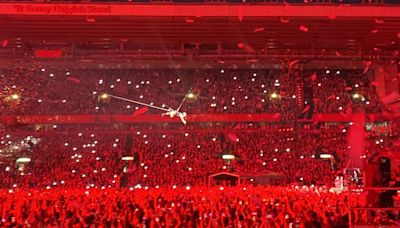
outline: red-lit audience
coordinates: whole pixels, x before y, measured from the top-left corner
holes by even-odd
[[[344,161],[347,149],[346,134],[341,132],[331,133],[318,132],[314,133],[295,133],[289,129],[288,131],[274,132],[257,131],[250,133],[239,132],[211,133],[202,132],[184,133],[142,133],[131,136],[116,134],[94,134],[84,133],[68,134],[56,133],[40,137],[40,143],[33,147],[32,152],[28,153],[24,152],[20,155],[30,157],[31,161],[22,168],[14,165],[16,159],[10,159],[9,163],[2,163],[0,172],[2,177],[0,183],[2,187],[11,188],[15,183],[18,187],[37,188],[54,187],[119,186],[122,176],[128,177],[128,186],[134,186],[138,184],[152,186],[188,185],[195,186],[205,185],[208,175],[222,171],[246,173],[254,175],[258,173],[272,171],[283,174],[291,182],[322,185],[331,183],[338,171],[343,168],[342,163],[336,164],[339,160]],[[330,148],[338,161],[319,159],[318,154],[323,147]],[[225,161],[221,158],[223,154],[230,154],[235,155],[234,161]],[[126,141],[133,137],[131,150],[126,145]],[[133,161],[122,161],[122,157],[134,156]],[[11,137],[9,141],[16,140]]]
[[[308,184],[332,186],[334,178],[347,167],[349,150],[347,129],[316,129],[312,130],[275,127],[275,129],[255,128],[217,131],[213,133],[200,130],[172,131],[161,133],[135,131],[122,133],[117,131],[104,132],[100,130],[95,133],[86,130],[73,132],[55,131],[36,133],[41,142],[31,146],[30,150],[22,150],[12,149],[17,146],[8,142],[19,142],[23,136],[17,135],[3,136],[1,143],[2,152],[7,148],[13,152],[10,158],[4,158],[0,168],[0,187],[11,188],[15,185],[22,188],[71,187],[119,187],[122,181],[124,186],[134,186],[138,184],[145,186],[199,186],[207,184],[207,176],[221,171],[245,173],[250,176],[262,173],[275,172],[283,175],[286,183],[298,182]],[[364,159],[368,159],[379,151],[390,150],[396,146],[397,135],[386,136],[370,133],[366,141],[366,153]],[[14,165],[17,157],[28,157],[32,160],[22,167]],[[223,154],[236,156],[233,160],[222,160]],[[330,154],[331,158],[320,159],[320,154]],[[122,157],[133,157],[128,161],[123,161]]]
[[[101,114],[108,113],[131,114],[140,107],[135,104],[111,98],[101,99],[100,95],[105,93],[159,106],[176,108],[187,94],[191,93],[195,95],[187,100],[181,110],[190,113],[283,113],[284,119],[292,119],[303,111],[304,95],[302,90],[307,84],[312,87],[315,103],[314,113],[349,113],[355,110],[363,109],[368,113],[381,113],[384,109],[376,94],[373,85],[361,71],[353,70],[332,71],[328,73],[324,71],[308,72],[290,72],[279,70],[225,70],[221,69],[197,70],[132,70],[125,69],[101,70],[73,69],[69,70],[47,69],[37,65],[30,68],[18,67],[14,70],[2,70],[0,84],[2,88],[2,114]],[[150,109],[149,112],[160,113]]]
[[[328,191],[337,175],[341,174],[348,164],[348,125],[319,128],[313,125],[308,129],[294,127],[235,125],[212,126],[199,124],[197,129],[181,127],[165,129],[159,126],[135,127],[130,132],[99,126],[63,126],[26,133],[26,128],[3,134],[0,144],[1,155],[0,172],[0,226],[11,227],[265,227],[342,227],[349,224],[349,201],[358,206],[366,206],[361,193],[349,199],[347,195]],[[370,81],[358,71],[306,72],[284,72],[280,70],[67,70],[44,69],[39,64],[28,69],[18,66],[14,71],[3,70],[0,82],[3,88],[0,107],[3,114],[97,114],[112,113],[131,114],[140,106],[110,98],[100,99],[100,95],[106,93],[166,107],[176,107],[189,92],[194,94],[181,109],[189,113],[283,113],[283,120],[293,120],[304,109],[304,87],[312,88],[312,97],[315,102],[314,113],[350,113],[361,109],[369,113],[382,113],[386,109],[379,100]],[[366,153],[359,159],[368,159],[378,152],[395,147],[397,138],[389,133],[370,133],[366,139]],[[208,176],[222,171],[246,175],[250,178],[240,187],[217,187],[205,188]],[[394,222],[386,213],[373,213],[366,211],[352,211],[353,222],[369,224],[390,224]],[[275,174],[285,187],[257,186],[254,177],[261,174]],[[222,159],[223,155],[234,155],[234,160]],[[16,162],[16,158],[29,158],[29,160]],[[32,138],[39,139],[33,143]]]
[[[128,189],[116,190],[117,189],[57,190],[35,191],[16,190],[3,191],[0,195],[1,204],[0,211],[2,217],[1,225],[11,227],[27,226],[40,227],[58,227],[62,226],[73,227],[344,227],[348,226],[349,215],[348,204],[350,200],[354,205],[365,206],[359,195],[349,199],[347,194],[331,193],[319,188],[250,187],[232,188],[173,188]],[[376,213],[352,211],[352,216],[357,223],[365,224],[396,225],[396,221],[385,213],[380,212]]]

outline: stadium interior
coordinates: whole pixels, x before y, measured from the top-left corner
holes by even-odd
[[[53,1],[0,0],[0,209],[0,227],[306,227],[400,227],[400,0],[269,0],[253,1],[225,0]]]

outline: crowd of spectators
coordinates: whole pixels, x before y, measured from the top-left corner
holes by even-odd
[[[201,130],[190,130],[184,131],[174,130],[158,132],[160,130],[146,131],[100,131],[76,130],[35,133],[40,142],[28,149],[19,153],[15,152],[13,157],[3,158],[0,167],[0,187],[5,188],[28,188],[87,187],[92,188],[111,187],[156,186],[206,186],[208,176],[222,171],[240,173],[256,176],[261,173],[276,172],[286,177],[284,182],[332,186],[335,179],[348,164],[348,126],[334,129],[308,129],[278,128],[273,129],[259,128],[242,128],[209,131]],[[376,153],[394,148],[396,140],[396,135],[371,134],[366,139],[366,152],[361,159],[367,159]],[[18,142],[29,135],[11,135],[2,138],[1,145],[2,152],[7,148],[13,148],[14,144],[8,142]],[[18,157],[28,157],[32,160],[23,166],[14,163]],[[236,156],[233,161],[222,160],[223,153]],[[331,159],[321,159],[320,154],[331,154]],[[133,157],[132,161],[122,161],[122,157]]]
[[[116,227],[194,227],[338,227],[349,224],[348,196],[327,191],[349,165],[349,123],[326,125],[315,123],[288,122],[283,124],[249,123],[200,123],[186,126],[170,124],[133,125],[121,124],[117,126],[89,125],[41,125],[17,127],[3,134],[0,143],[0,196],[1,226],[29,226]],[[386,112],[385,106],[379,100],[372,82],[358,70],[305,71],[232,69],[167,70],[121,69],[52,69],[36,64],[29,67],[17,64],[14,70],[1,69],[0,76],[2,89],[0,109],[3,115],[88,114],[132,114],[142,106],[101,95],[110,94],[164,107],[177,107],[186,96],[182,110],[188,113],[281,113],[284,120],[291,120],[310,110],[315,113],[348,113],[364,111],[368,114]],[[253,177],[242,187],[214,187],[205,189],[209,175],[225,171],[252,176],[273,172],[284,177],[282,182],[286,187],[260,187]],[[359,159],[365,161],[379,153],[398,146],[396,134],[389,132],[368,132],[365,141],[365,153]],[[384,214],[353,211],[353,220],[362,223],[389,223],[392,218]],[[363,207],[361,195],[355,195],[353,203]],[[235,155],[233,160],[222,159],[222,155]],[[15,162],[19,158],[29,158],[29,161]],[[151,109],[147,113],[161,113]],[[308,106],[312,98],[313,108]]]
[[[290,127],[283,131],[273,126],[253,126],[242,124],[231,126],[210,125],[205,123],[204,127],[212,131],[201,131],[194,133],[140,133],[130,136],[133,140],[132,150],[126,151],[124,145],[127,135],[101,133],[101,129],[95,134],[72,134],[65,130],[65,134],[52,134],[41,136],[41,142],[28,154],[33,161],[22,168],[14,165],[15,159],[3,163],[1,186],[9,188],[13,186],[36,187],[71,186],[121,186],[121,176],[125,185],[133,186],[137,184],[152,186],[161,185],[204,185],[208,175],[221,171],[232,171],[246,173],[257,173],[271,171],[282,173],[288,178],[287,182],[297,182],[321,185],[332,182],[339,171],[346,167],[346,156],[348,148],[346,129],[341,128],[336,131],[319,130],[312,132],[302,133]],[[377,96],[372,82],[358,70],[328,70],[324,71],[226,69],[181,69],[177,70],[165,69],[70,69],[45,68],[36,62],[32,65],[18,64],[11,70],[1,69],[0,83],[3,87],[1,110],[3,114],[95,114],[116,113],[131,114],[141,106],[101,95],[109,94],[165,107],[177,107],[183,98],[187,98],[182,110],[191,113],[280,113],[286,117],[293,118],[303,111],[306,96],[311,94],[315,106],[313,111],[317,113],[349,113],[360,110],[368,113],[381,113],[386,109]],[[370,149],[365,152],[369,155],[379,150],[375,148],[388,142],[375,144],[381,139],[371,139]],[[232,162],[223,161],[220,156],[225,153],[234,153],[236,159]],[[120,159],[127,154],[136,156],[134,162],[124,162]],[[322,150],[334,156],[330,159],[318,159]],[[252,131],[235,133],[229,132],[239,129]],[[159,167],[170,172],[160,174]],[[312,89],[308,95],[304,88]],[[159,113],[151,108],[148,112]],[[177,130],[190,129],[181,127]]]
[[[20,226],[47,227],[192,227],[347,227],[349,223],[349,214],[348,203],[359,206],[365,206],[365,201],[361,192],[353,195],[332,193],[323,188],[307,187],[237,187],[199,188],[195,187],[131,189],[72,189],[68,190],[56,189],[42,191],[30,190],[3,190],[0,194],[0,210],[2,226],[16,227]],[[397,225],[395,216],[384,212],[373,212],[352,210],[351,214],[354,222],[358,224],[378,225]]]
[[[140,105],[108,97],[101,98],[103,94],[110,94],[158,106],[177,108],[183,98],[190,94],[194,95],[183,104],[182,110],[190,114],[201,113],[282,113],[283,119],[291,119],[303,112],[304,93],[297,88],[311,87],[313,91],[315,104],[314,113],[349,113],[361,110],[371,113],[381,113],[385,110],[376,93],[372,82],[359,70],[346,70],[289,72],[285,70],[211,69],[186,70],[156,69],[151,70],[127,69],[73,69],[69,70],[51,69],[46,69],[39,65],[35,65],[30,67],[22,66],[12,70],[1,69],[0,83],[3,89],[1,110],[3,114],[105,114],[109,113],[120,114],[131,114],[139,109]],[[149,113],[159,113],[159,111],[150,109]]]
[[[311,82],[314,93],[314,99],[316,102],[316,113],[350,113],[358,111],[364,111],[367,113],[381,113],[386,110],[376,93],[373,81],[368,80],[366,76],[361,74],[359,71],[347,71],[343,72],[338,70],[333,72],[327,71],[325,73],[329,72],[328,76],[317,79]],[[344,72],[345,76],[342,75]]]

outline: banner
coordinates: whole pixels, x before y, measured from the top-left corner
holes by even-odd
[[[189,16],[198,17],[213,17],[217,16],[224,17],[238,17],[242,18],[249,17],[287,17],[291,16],[304,17],[325,17],[329,18],[344,17],[366,17],[370,18],[379,17],[400,17],[400,6],[380,6],[343,5],[339,6],[331,5],[311,5],[313,6],[301,5],[292,6],[290,5],[230,5],[224,4],[220,5],[204,4],[195,5],[187,4],[137,4],[133,3],[125,4],[60,4],[54,3],[50,4],[32,3],[28,4],[24,3],[0,3],[0,15],[54,15],[67,16],[71,15],[84,16],[168,16],[185,17]]]
[[[0,122],[7,124],[17,124],[15,123],[24,124],[82,124],[105,123],[179,123],[182,121],[177,117],[171,118],[168,116],[163,116],[156,114],[144,114],[142,115],[66,115],[41,115],[37,116],[33,115],[31,116],[27,115],[21,116],[0,116]],[[186,119],[188,123],[211,122],[259,122],[281,122],[281,114],[277,113],[269,114],[196,114],[188,115]],[[349,122],[353,120],[353,115],[329,114],[315,114],[311,122]],[[380,114],[369,114],[374,116],[374,120],[379,119]],[[310,122],[310,120],[305,121],[303,120],[297,120],[300,122]]]
[[[146,115],[137,115],[139,116],[131,115],[61,115],[19,116],[0,116],[0,122],[7,123],[32,124],[78,124],[101,123],[179,123],[182,121],[177,117],[171,118],[168,116],[163,116],[156,114],[148,114]],[[276,122],[281,120],[281,114],[194,114],[192,115],[188,115],[186,119],[189,122]]]

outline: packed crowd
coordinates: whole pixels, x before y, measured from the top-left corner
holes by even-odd
[[[312,87],[315,104],[314,113],[349,113],[353,111],[362,109],[369,113],[380,113],[384,112],[384,107],[375,93],[375,89],[370,80],[358,70],[317,71],[290,72],[283,70],[265,70],[233,69],[170,70],[166,69],[158,70],[111,69],[73,69],[69,70],[51,69],[46,69],[39,65],[28,67],[21,65],[12,70],[1,70],[0,84],[3,88],[1,110],[3,114],[103,114],[108,113],[131,114],[140,109],[140,105],[105,96],[104,94],[109,94],[166,108],[170,107],[177,108],[185,96],[187,98],[181,110],[190,113],[281,113],[287,119],[297,116],[304,111],[304,93],[297,88]],[[147,112],[160,113],[151,109]]]
[[[367,80],[365,75],[363,79],[359,78],[361,72],[351,71],[346,72],[346,76],[343,77],[341,71],[336,71],[327,77],[312,81],[311,83],[314,91],[314,99],[316,102],[316,113],[350,113],[364,110],[368,113],[381,113],[386,110],[383,104],[379,102],[379,98],[376,93],[372,81]]]
[[[27,190],[2,191],[0,195],[1,226],[65,227],[347,227],[349,223],[349,216],[348,203],[364,207],[366,203],[363,199],[363,193],[357,193],[352,195],[332,193],[323,188],[307,187],[250,187],[204,188],[189,187],[181,188],[170,188],[126,189],[118,190],[111,188],[102,190],[94,189],[49,190],[43,191]],[[394,216],[389,213],[361,211],[353,210],[351,220],[358,224],[398,225]]]
[[[92,225],[99,227],[199,227],[261,227],[283,225],[287,227],[291,224],[302,224],[325,223],[344,224],[346,213],[344,204],[345,200],[342,196],[338,196],[328,193],[322,193],[322,200],[332,205],[328,208],[323,203],[318,202],[319,207],[310,203],[320,197],[315,192],[304,195],[297,191],[271,188],[266,191],[255,189],[241,190],[229,189],[223,190],[215,189],[211,190],[187,189],[181,189],[155,189],[128,191],[104,190],[79,190],[36,192],[19,191],[0,194],[2,203],[0,210],[2,217],[2,225],[25,225],[38,226],[42,225],[51,226],[85,227]],[[336,201],[337,197],[341,201]]]
[[[350,123],[332,124],[286,122],[285,124],[247,123],[200,123],[189,126],[156,124],[148,125],[121,124],[117,126],[38,125],[18,127],[2,135],[0,142],[0,194],[1,226],[20,226],[125,227],[187,227],[191,226],[208,227],[340,227],[348,224],[349,212],[346,206],[350,200],[344,195],[327,191],[349,163],[349,133]],[[232,70],[85,70],[46,69],[38,64],[28,68],[23,66],[1,71],[0,82],[3,88],[0,107],[3,114],[103,114],[108,113],[133,114],[140,106],[101,95],[110,94],[165,107],[177,107],[185,96],[187,98],[182,110],[191,113],[282,113],[286,119],[297,117],[307,109],[307,102],[312,100],[314,113],[349,113],[354,112],[381,113],[386,110],[376,94],[371,81],[357,70],[333,71]],[[369,132],[365,139],[365,153],[359,158],[363,161],[398,146],[397,132]],[[231,187],[227,181],[223,187],[204,188],[209,176],[219,172],[239,173],[250,177],[243,187]],[[354,210],[353,221],[369,224],[390,224],[394,218],[389,214]],[[280,184],[311,187],[260,187],[255,176],[272,172],[281,177]],[[366,206],[361,195],[355,194],[352,204]],[[222,159],[222,155],[234,155],[233,159]],[[19,158],[29,158],[29,161],[16,161]],[[155,110],[148,110],[149,113],[160,113]]]
[[[31,158],[30,163],[15,165],[16,156],[3,158],[0,167],[0,187],[5,188],[42,188],[73,187],[104,188],[110,186],[114,187],[150,186],[199,186],[206,185],[208,176],[222,171],[247,174],[254,177],[258,174],[273,172],[281,174],[285,177],[284,183],[299,183],[331,186],[336,176],[341,173],[348,163],[348,133],[345,128],[326,130],[317,129],[311,130],[295,130],[291,128],[277,128],[273,130],[264,128],[246,128],[214,131],[195,130],[166,132],[162,133],[137,131],[96,131],[96,133],[73,131],[55,131],[51,133],[35,136],[41,140],[28,151],[24,149],[18,156]],[[365,159],[379,151],[383,151],[393,146],[397,136],[386,137],[372,134],[368,140]],[[1,139],[1,152],[14,145],[7,142],[16,142],[27,136],[10,135]],[[224,154],[235,155],[234,159],[230,161],[221,159]],[[330,154],[332,158],[324,159],[320,158],[320,154]],[[122,158],[130,156],[133,160],[123,162]]]

